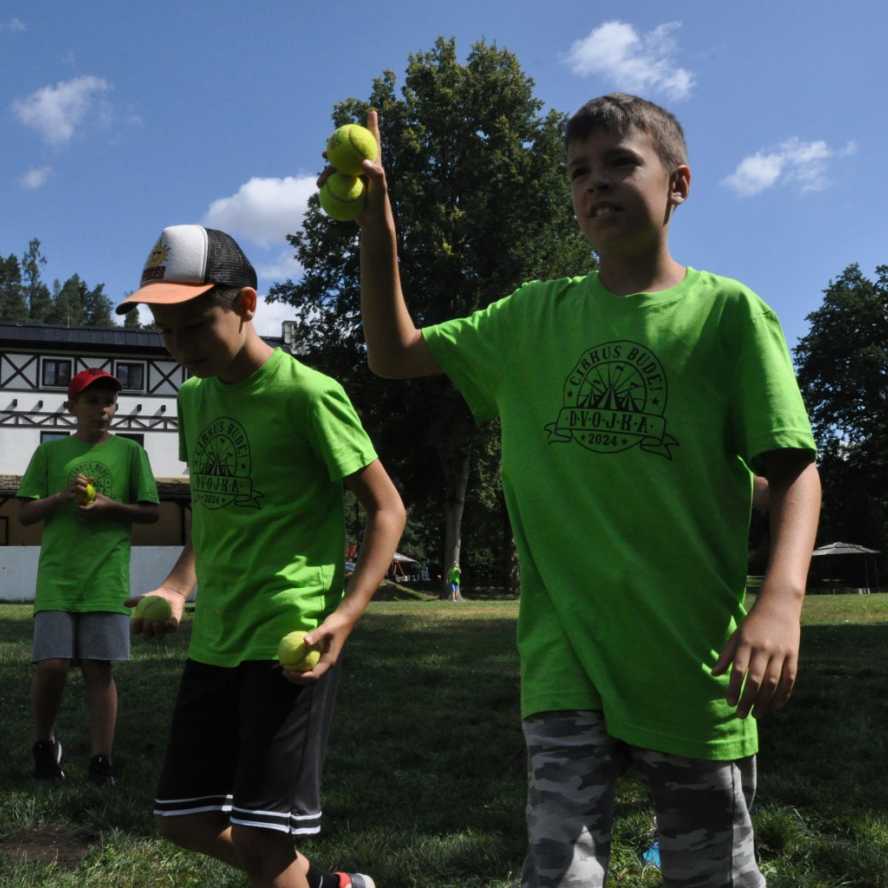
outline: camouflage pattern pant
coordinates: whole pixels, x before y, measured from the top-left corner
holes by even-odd
[[[616,778],[629,766],[636,768],[648,783],[656,812],[664,884],[670,888],[763,888],[765,881],[756,864],[750,810],[755,790],[755,757],[731,761],[710,761],[686,758],[630,746],[607,735],[602,712],[580,710],[542,713],[524,720],[523,727],[529,755],[529,779],[527,813],[529,849],[522,876],[522,888],[603,888],[609,861]]]

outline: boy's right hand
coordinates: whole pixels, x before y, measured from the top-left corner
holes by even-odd
[[[72,479],[68,487],[59,492],[58,496],[64,502],[79,501],[86,498],[86,486],[90,480],[84,475],[78,473]]]
[[[160,587],[140,596],[132,596],[124,602],[126,607],[135,608],[144,597],[151,596],[161,597],[169,603],[171,610],[171,615],[168,620],[162,621],[133,617],[131,623],[132,633],[155,637],[160,636],[177,630],[181,620],[185,604],[183,596],[172,590]]]

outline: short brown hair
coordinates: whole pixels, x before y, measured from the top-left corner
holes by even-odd
[[[679,165],[688,163],[687,147],[682,127],[673,114],[659,106],[639,97],[623,93],[613,93],[592,100],[583,105],[568,121],[565,136],[565,145],[584,139],[596,131],[605,130],[624,135],[633,126],[649,135],[653,141],[656,152],[666,166],[671,170]]]
[[[238,287],[232,287],[225,285],[217,285],[205,294],[204,294],[208,302],[213,305],[217,305],[232,310],[242,288]]]

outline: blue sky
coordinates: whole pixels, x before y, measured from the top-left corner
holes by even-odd
[[[299,275],[283,235],[297,229],[316,178],[334,104],[347,97],[367,98],[372,78],[387,68],[402,76],[409,53],[429,50],[437,36],[455,37],[462,59],[480,38],[514,52],[545,105],[570,113],[589,98],[618,88],[637,93],[673,109],[686,128],[693,174],[691,198],[672,226],[672,252],[681,262],[743,279],[779,312],[791,346],[807,331],[805,316],[820,305],[823,287],[853,261],[870,276],[877,264],[888,263],[886,77],[884,45],[888,8],[875,0],[750,2],[520,3],[506,0],[386,3],[201,0],[145,3],[5,1],[0,4],[0,255],[21,254],[33,236],[43,243],[48,281],[78,273],[91,285],[102,281],[115,302],[136,285],[145,256],[164,225],[200,221],[233,232],[260,271],[260,293],[287,276]],[[262,332],[277,333],[288,309],[272,305],[260,313]]]

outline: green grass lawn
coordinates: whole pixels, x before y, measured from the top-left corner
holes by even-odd
[[[470,601],[460,604],[417,599],[374,603],[349,644],[325,777],[325,832],[300,847],[322,866],[359,867],[373,874],[380,888],[504,888],[516,884],[524,851],[524,753],[518,717],[517,657],[514,648],[516,602]],[[0,884],[5,888],[155,888],[235,888],[247,884],[239,873],[168,845],[156,836],[150,809],[188,632],[160,642],[135,640],[133,660],[116,669],[121,701],[116,757],[123,779],[118,787],[101,791],[85,782],[87,747],[82,682],[73,672],[59,722],[69,779],[59,788],[35,787],[30,778],[30,606],[0,605]],[[762,866],[772,888],[888,888],[888,595],[816,596],[805,607],[801,676],[789,708],[762,723],[759,791],[755,816]],[[642,785],[630,777],[621,783],[610,886],[660,886],[659,874],[639,860],[650,839],[651,814]]]

